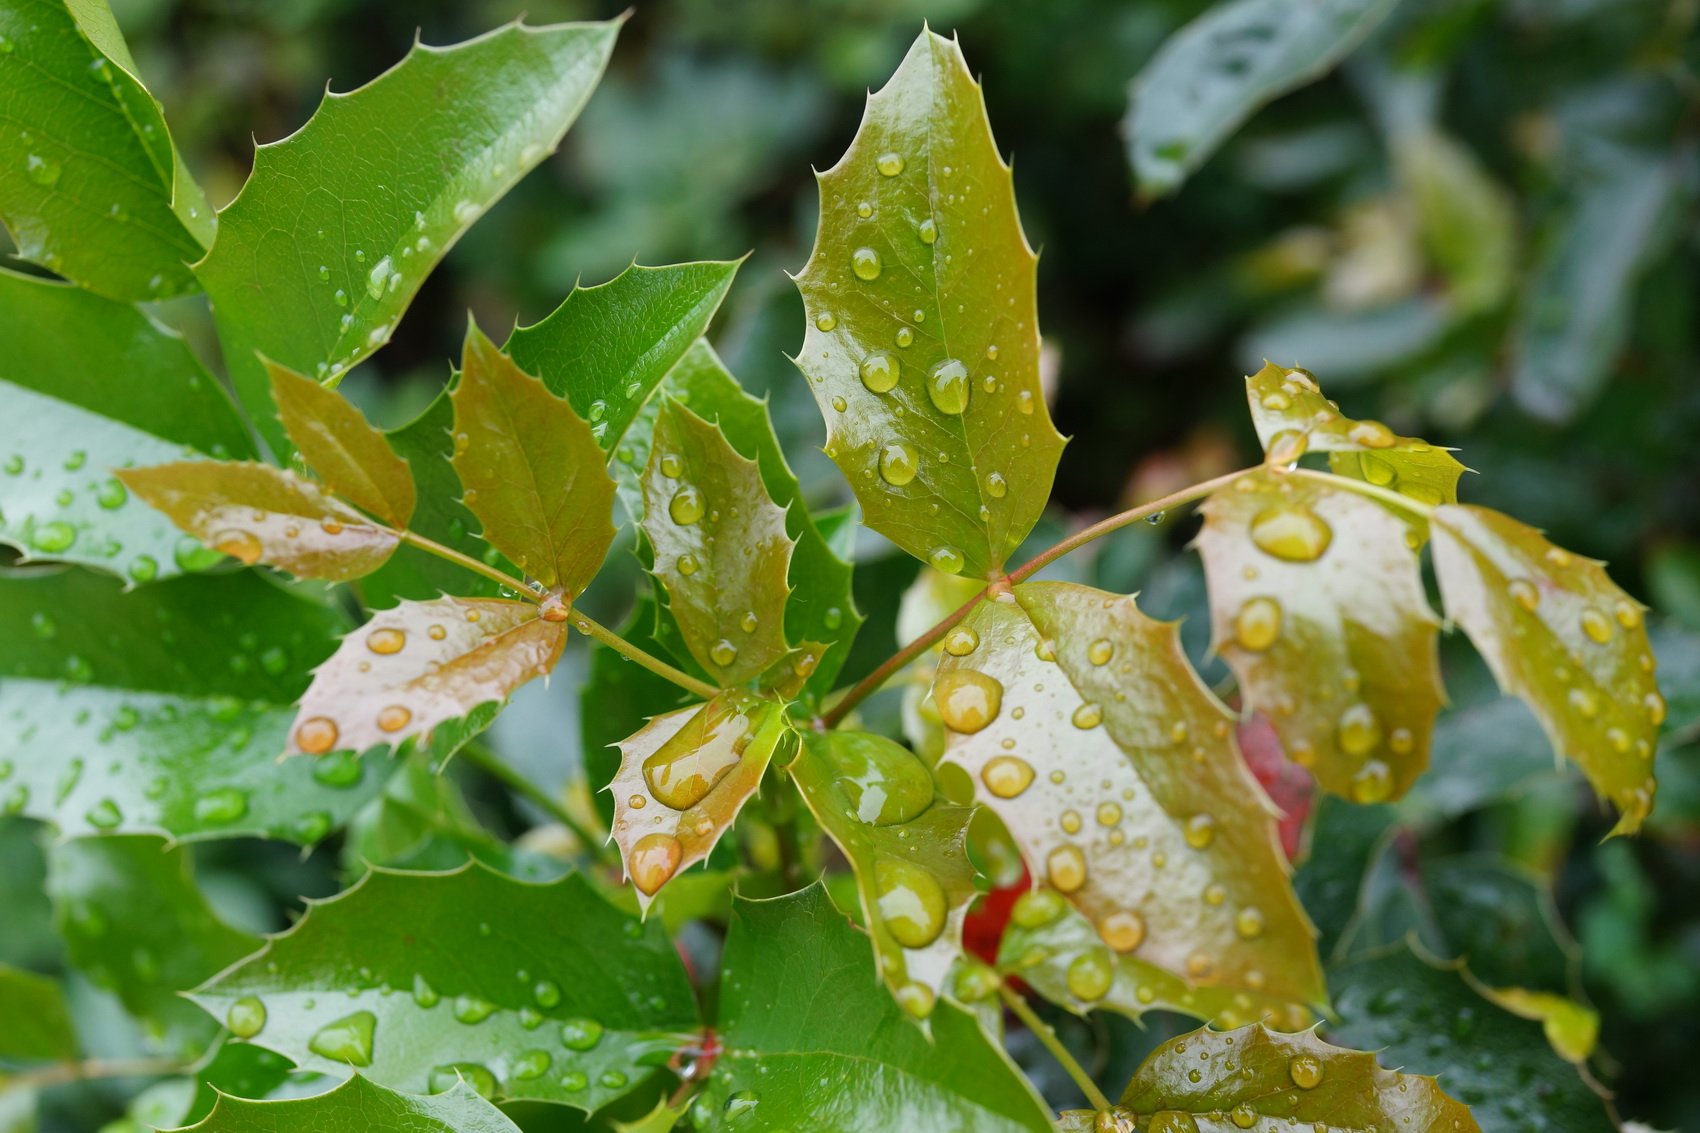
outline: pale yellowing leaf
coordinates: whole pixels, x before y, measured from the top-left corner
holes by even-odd
[[[408,462],[397,455],[382,432],[372,427],[358,409],[339,393],[288,368],[268,361],[266,366],[281,423],[301,455],[330,490],[396,528],[405,528],[412,516],[416,501],[416,490]]]
[[[1211,496],[1204,505],[1205,522],[1197,541],[1209,588],[1214,648],[1234,671],[1245,707],[1266,714],[1290,759],[1309,769],[1323,788],[1367,805],[1402,796],[1427,766],[1433,722],[1444,700],[1437,655],[1438,621],[1428,607],[1416,554],[1406,545],[1404,523],[1376,502],[1318,480],[1271,470],[1247,474]]]

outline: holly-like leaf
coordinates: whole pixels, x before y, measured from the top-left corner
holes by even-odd
[[[127,1108],[128,1117],[145,1129],[176,1129],[201,1121],[211,1114],[220,1097],[260,1100],[312,1092],[330,1085],[305,1074],[296,1075],[288,1058],[246,1043],[225,1041],[182,1076],[158,1082],[135,1097]],[[130,1126],[120,1125],[109,1133],[132,1133]]]
[[[407,462],[397,455],[382,432],[372,427],[356,407],[338,393],[283,366],[267,362],[272,394],[282,424],[301,456],[331,491],[397,528],[407,528],[416,503],[416,488]]]
[[[168,577],[212,557],[159,513],[133,500],[112,469],[178,460],[201,453],[227,457],[252,455],[251,443],[229,398],[179,337],[150,320],[135,307],[42,279],[0,270],[0,417],[30,425],[10,430],[0,450],[0,540],[17,547],[25,557],[77,562],[142,582]]]
[[[321,756],[333,751],[363,752],[375,747],[393,747],[412,737],[429,737],[434,729],[472,715],[480,706],[504,701],[518,686],[548,673],[559,659],[566,637],[565,620],[543,617],[537,606],[526,602],[446,596],[427,602],[407,602],[375,614],[366,624],[346,636],[332,657],[316,670],[312,684],[303,697],[285,752]]]
[[[1045,506],[1064,441],[1052,426],[1039,382],[1035,255],[1025,239],[1016,211],[1009,166],[999,157],[977,86],[956,43],[928,31],[921,34],[886,87],[869,98],[861,128],[843,160],[821,176],[821,222],[812,256],[798,280],[810,323],[797,361],[828,423],[827,453],[838,463],[858,496],[868,525],[941,571],[986,577],[996,572],[1033,526]]]
[[[734,450],[720,429],[671,400],[662,409],[654,428],[651,453],[643,479],[644,505],[643,527],[654,553],[653,573],[662,586],[671,616],[678,624],[691,654],[722,688],[739,685],[759,675],[787,653],[785,614],[788,595],[787,575],[794,545],[787,533],[787,514],[768,497],[758,465]]]
[[[1133,82],[1128,113],[1122,124],[1130,158],[1143,196],[1157,197],[1174,191],[1262,105],[1327,73],[1375,27],[1394,6],[1394,0],[1329,0],[1295,5],[1282,0],[1236,0],[1214,7],[1170,37]]]
[[[1557,752],[1578,764],[1600,795],[1610,799],[1622,813],[1612,833],[1634,833],[1651,811],[1657,786],[1651,764],[1667,709],[1654,676],[1656,663],[1648,640],[1642,606],[1613,583],[1600,563],[1553,546],[1536,530],[1493,510],[1470,506],[1444,506],[1433,512],[1435,566],[1447,616],[1463,627],[1496,676],[1501,689],[1524,700],[1535,713]]]
[[[357,1074],[330,1091],[307,1097],[255,1102],[226,1094],[220,1096],[211,1115],[189,1128],[195,1133],[359,1133],[366,1130],[404,1130],[408,1133],[520,1133],[520,1129],[495,1106],[477,1094],[470,1083],[452,1083],[436,1095],[424,1097],[388,1090]]]
[[[1197,540],[1208,580],[1214,648],[1232,667],[1246,708],[1262,711],[1274,727],[1289,758],[1311,771],[1323,788],[1365,804],[1400,797],[1427,766],[1431,732],[1444,696],[1438,665],[1438,621],[1428,607],[1417,557],[1407,545],[1402,520],[1373,501],[1314,479],[1267,470],[1248,474],[1212,495],[1204,504],[1205,523]]]
[[[724,1047],[691,1113],[696,1129],[706,1133],[740,1129],[751,1105],[760,1128],[831,1129],[838,1133],[884,1133],[897,1129],[971,1129],[978,1133],[1051,1129],[1048,1111],[1000,1050],[989,1041],[973,1017],[948,1002],[939,1004],[930,1019],[930,1040],[879,986],[867,941],[833,905],[821,884],[769,901],[735,900],[724,954],[718,1031]]]
[[[607,903],[577,874],[548,885],[526,885],[474,864],[448,875],[374,871],[345,893],[312,905],[297,925],[193,993],[193,999],[243,1038],[287,1055],[304,1068],[334,1073],[352,1066],[381,1084],[415,1093],[441,1092],[462,1079],[484,1096],[551,1101],[590,1111],[639,1088],[698,1025],[696,1002],[678,955],[658,924],[645,927]]]
[[[257,938],[219,921],[192,877],[189,851],[151,837],[106,837],[69,840],[50,847],[47,890],[54,903],[56,923],[73,963],[97,985],[115,993],[131,1015],[143,1022],[153,1046],[177,1056],[198,1054],[216,1034],[217,1026],[180,995],[258,947]]]
[[[0,42],[14,76],[0,91],[0,114],[9,124],[0,143],[0,218],[11,232],[21,257],[45,266],[92,291],[120,300],[157,300],[197,289],[187,263],[198,259],[212,239],[213,212],[176,153],[159,106],[144,87],[106,0],[72,3],[61,0],[9,0],[0,6]]]
[[[61,985],[53,979],[0,963],[0,1060],[74,1060],[77,1056],[78,1044]]]
[[[328,93],[312,119],[295,134],[256,151],[253,173],[237,198],[220,215],[218,237],[196,271],[212,302],[221,340],[239,394],[274,450],[287,451],[286,438],[275,422],[262,355],[317,379],[336,378],[384,344],[428,272],[467,228],[557,145],[595,87],[612,48],[619,24],[610,22],[527,27],[517,22],[456,46],[436,48],[417,43],[400,63],[351,94]]]
[[[931,1014],[952,965],[962,953],[962,927],[967,907],[978,893],[964,843],[972,809],[936,799],[932,773],[914,754],[888,738],[869,733],[833,730],[805,734],[799,755],[788,767],[806,804],[855,870],[859,896],[881,976],[906,1011],[921,1018]]]
[[[316,485],[291,471],[255,462],[186,461],[118,471],[122,484],[214,551],[232,556],[247,566],[263,561],[300,577],[339,581],[362,577],[383,564],[399,542],[395,532],[375,524]]]
[[[1446,450],[1417,439],[1400,437],[1379,421],[1351,419],[1340,414],[1338,405],[1323,396],[1313,376],[1306,371],[1268,364],[1247,379],[1248,402],[1259,439],[1276,463],[1287,463],[1308,451],[1328,452],[1331,471],[1397,492],[1424,506],[1458,502],[1457,484],[1466,468]],[[1427,536],[1427,521],[1408,509],[1394,510],[1421,539]]]
[[[675,685],[646,668],[631,663],[625,656],[594,640],[590,642],[588,674],[579,690],[579,736],[587,784],[595,791],[594,802],[605,824],[612,825],[615,803],[613,796],[602,790],[616,775],[622,758],[617,744],[645,726],[649,720],[677,708],[687,696]],[[659,652],[658,644],[648,634],[655,621],[655,599],[646,593],[635,605],[620,636],[651,653]]]
[[[757,788],[777,748],[789,732],[782,706],[777,701],[730,689],[704,704],[659,716],[621,743],[622,765],[607,789],[614,797],[612,836],[620,848],[626,874],[637,890],[640,908],[646,912],[657,891],[676,874],[706,857]]]
[[[1100,938],[1068,966],[1064,1003],[1081,1010],[1098,1004],[1131,1011],[1157,1006],[1203,1014],[1231,990],[1238,1018],[1324,1001],[1312,930],[1292,894],[1270,804],[1238,755],[1230,712],[1205,688],[1185,658],[1174,623],[1154,622],[1127,599],[1073,584],[1031,582],[996,600],[982,601],[946,642],[933,694],[949,740],[944,759],[969,773],[978,799],[996,813],[1018,844],[1034,877],[1046,883],[1053,913],[1062,914],[1061,893],[1086,916]],[[1205,996],[1168,998],[1176,982]]]
[[[599,568],[615,534],[611,519],[615,487],[606,470],[606,458],[587,424],[566,401],[552,394],[540,380],[525,373],[474,326],[465,340],[460,381],[452,393],[455,435],[454,467],[464,487],[463,501],[482,524],[484,538],[547,588],[564,588],[569,600],[581,592]]]
[[[1311,1033],[1282,1034],[1254,1024],[1227,1032],[1206,1027],[1165,1042],[1143,1062],[1119,1100],[1123,1111],[1142,1128],[1180,1130],[1210,1126],[1272,1133],[1295,1126],[1349,1130],[1389,1128],[1452,1133],[1482,1133],[1467,1107],[1443,1092],[1436,1078],[1381,1068],[1376,1055],[1329,1045]]]
[[[116,580],[67,571],[0,581],[0,639],[9,642],[0,681],[0,812],[42,818],[66,836],[115,832],[165,834],[176,840],[260,835],[311,844],[338,827],[380,787],[386,771],[349,760],[276,764],[294,713],[288,706],[306,685],[309,668],[325,656],[345,622],[333,609],[298,599],[250,572],[171,581],[125,594]]]

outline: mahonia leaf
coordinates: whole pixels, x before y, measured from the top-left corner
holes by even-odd
[[[740,685],[761,673],[787,652],[784,623],[789,590],[786,579],[794,545],[786,530],[786,513],[768,497],[758,465],[736,453],[719,428],[669,400],[655,423],[651,455],[643,477],[644,506],[643,527],[655,554],[652,572],[664,590],[670,614],[678,624],[692,656],[722,688]]]
[[[1317,480],[1266,470],[1248,474],[1212,495],[1204,505],[1205,522],[1197,540],[1208,582],[1214,648],[1233,669],[1245,707],[1263,712],[1278,733],[1288,758],[1311,771],[1323,788],[1367,805],[1402,796],[1427,765],[1434,720],[1444,700],[1437,653],[1438,621],[1428,607],[1417,557],[1405,543],[1403,522],[1375,502]]]
[[[828,423],[827,452],[844,471],[862,506],[868,525],[945,573],[994,575],[1031,529],[1045,506],[1064,441],[1052,425],[1039,382],[1035,260],[1017,217],[1010,172],[996,148],[978,88],[956,43],[924,30],[886,87],[870,96],[860,131],[840,164],[820,176],[820,226],[811,259],[797,280],[810,321],[798,361]]]
[[[520,1129],[500,1109],[478,1095],[472,1082],[451,1082],[432,1097],[391,1091],[357,1074],[327,1092],[303,1097],[256,1102],[221,1092],[211,1115],[183,1133],[367,1133],[372,1130],[394,1130],[409,1133],[520,1133]]]
[[[615,801],[611,836],[620,849],[627,877],[637,889],[639,905],[645,913],[661,885],[706,856],[759,786],[765,770],[789,730],[782,706],[775,700],[729,689],[706,703],[657,717],[621,743],[622,765],[608,787]]]
[[[62,987],[57,980],[0,963],[0,1060],[23,1060],[68,1061],[77,1058],[78,1043]]]
[[[432,601],[408,602],[374,614],[366,624],[345,637],[335,653],[316,670],[312,684],[303,696],[286,752],[322,756],[333,751],[362,752],[377,746],[392,747],[412,737],[429,737],[434,729],[472,714],[480,706],[505,700],[518,686],[548,673],[559,659],[566,638],[565,609],[557,605],[545,611],[528,602],[446,596]]]
[[[870,733],[835,730],[805,733],[799,755],[788,767],[807,806],[855,870],[860,900],[882,978],[905,1010],[919,1018],[929,1015],[962,948],[962,927],[967,907],[978,893],[964,843],[972,809],[936,799],[932,771],[913,754],[890,739]]]
[[[1155,1007],[1169,980],[1142,979],[1154,969],[1182,979],[1189,988],[1243,991],[1248,1003],[1320,1004],[1324,992],[1312,931],[1292,893],[1270,803],[1239,757],[1231,715],[1194,674],[1179,643],[1176,624],[1151,620],[1127,598],[1072,584],[1030,583],[978,605],[947,639],[933,693],[949,739],[944,759],[970,773],[978,799],[994,811],[1013,835],[1033,874],[1084,912],[1102,940],[1067,973],[1073,1004],[1090,1006],[1103,999],[1122,976],[1134,980],[1136,1002]],[[1159,1004],[1192,1012],[1199,1007],[1184,1000]]]
[[[1282,0],[1236,0],[1213,7],[1170,37],[1133,82],[1123,132],[1142,195],[1153,198],[1174,191],[1262,105],[1326,73],[1370,32],[1394,6],[1395,0],[1332,0],[1294,5]]]
[[[463,500],[484,527],[484,538],[548,589],[564,588],[569,600],[581,592],[600,567],[615,534],[611,519],[615,487],[606,470],[606,459],[589,426],[566,401],[553,395],[540,380],[525,373],[474,326],[468,329],[460,379],[452,394],[456,448],[452,463],[465,489]]]
[[[250,565],[263,561],[301,577],[340,581],[361,577],[380,567],[399,543],[397,533],[374,523],[294,472],[255,462],[191,461],[120,470],[116,473],[125,486],[212,549]]]
[[[1607,575],[1601,563],[1552,545],[1536,530],[1491,509],[1457,505],[1438,508],[1433,514],[1435,567],[1447,616],[1464,628],[1505,692],[1525,700],[1540,721],[1557,753],[1579,764],[1598,793],[1612,801],[1622,812],[1612,834],[1635,833],[1651,811],[1657,786],[1651,765],[1668,706],[1658,689],[1642,605],[1625,594]]]
[[[1247,394],[1254,426],[1273,463],[1288,464],[1308,451],[1328,452],[1331,471],[1397,492],[1424,506],[1458,502],[1457,485],[1466,468],[1445,449],[1414,438],[1400,437],[1379,421],[1355,420],[1341,415],[1337,404],[1325,398],[1311,373],[1266,363],[1258,373],[1247,377]],[[1394,511],[1409,524],[1418,541],[1427,536],[1427,521],[1406,508]]]
[[[416,503],[416,490],[408,462],[397,455],[382,432],[372,427],[345,397],[287,368],[267,361],[272,394],[282,424],[301,456],[330,490],[398,529],[407,527]]]
[[[220,921],[192,877],[190,851],[151,837],[102,837],[67,840],[50,847],[47,891],[54,904],[56,925],[74,963],[97,985],[115,993],[128,1013],[143,1022],[153,1046],[177,1056],[199,1054],[215,1036],[218,1028],[180,995],[249,953],[260,943],[255,937]]]
[[[1255,1024],[1228,1031],[1205,1028],[1169,1040],[1149,1055],[1128,1085],[1114,1114],[1145,1130],[1196,1130],[1208,1119],[1209,1127],[1275,1133],[1295,1126],[1344,1130],[1398,1129],[1429,1133],[1481,1133],[1468,1107],[1444,1093],[1435,1078],[1381,1068],[1375,1055],[1330,1045],[1309,1032],[1284,1035]]]
[[[220,215],[217,240],[195,271],[207,291],[236,389],[274,451],[287,451],[286,439],[275,423],[260,354],[318,379],[335,379],[384,344],[430,269],[473,222],[559,143],[601,76],[619,27],[617,22],[527,27],[517,22],[458,45],[439,49],[416,42],[406,59],[348,95],[329,91],[309,123],[284,140],[257,147],[253,172],[235,200]]]
[[[461,1078],[484,1096],[549,1101],[591,1111],[641,1087],[698,1023],[697,1004],[678,955],[659,925],[642,926],[598,896],[592,884],[574,873],[547,885],[525,884],[475,864],[447,874],[375,871],[335,898],[311,902],[303,920],[190,996],[240,1037],[287,1055],[303,1068],[330,1073],[352,1066],[381,1084],[416,1093],[443,1091]]]
[[[1476,989],[1490,1002],[1516,1016],[1540,1022],[1547,1040],[1555,1052],[1568,1063],[1583,1064],[1591,1056],[1597,1044],[1600,1021],[1597,1012],[1567,997],[1554,993],[1531,990],[1520,986],[1492,987],[1477,984]]]
[[[799,892],[767,901],[735,899],[722,962],[718,1032],[723,1048],[689,1113],[696,1131],[708,1133],[747,1129],[831,1130],[835,1133],[887,1133],[894,1130],[971,1130],[975,1133],[1049,1132],[1049,1112],[1001,1049],[987,1038],[975,1018],[949,1002],[939,1004],[929,1019],[930,1037],[880,988],[867,940],[834,905],[819,883]]]
[[[155,300],[197,289],[186,263],[198,259],[212,239],[213,212],[175,151],[160,107],[136,76],[136,68],[106,0],[77,3],[8,3],[0,7],[0,42],[8,68],[18,71],[0,92],[0,115],[9,123],[0,143],[0,218],[13,235],[20,257],[39,263],[94,292],[119,300]]]

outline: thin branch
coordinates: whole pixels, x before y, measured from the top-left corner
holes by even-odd
[[[541,597],[533,592],[524,582],[499,569],[412,531],[391,529],[400,541],[495,581],[502,586],[518,592],[522,598],[536,603],[541,601]]]
[[[679,687],[705,699],[713,698],[720,690],[714,686],[699,680],[644,651],[593,619],[574,610],[571,615],[572,624],[581,632]]]
[[[1111,1111],[1112,1104],[1080,1064],[1067,1049],[1050,1026],[1035,1013],[1022,996],[1014,991],[1007,984],[999,983],[999,992],[1005,1004],[1034,1034],[1075,1082],[1091,1106],[1100,1113]]]
[[[192,1067],[190,1063],[167,1058],[135,1058],[55,1063],[11,1074],[4,1079],[6,1088],[46,1088],[86,1080],[132,1077],[155,1077],[184,1073]]]

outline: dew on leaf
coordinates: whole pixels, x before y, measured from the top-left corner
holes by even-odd
[[[927,391],[934,406],[942,413],[955,416],[964,413],[969,404],[971,389],[967,367],[958,359],[946,358],[934,366],[928,374]]]
[[[931,245],[935,243],[938,237],[938,227],[935,221],[929,217],[920,222],[917,228],[917,234],[924,244]]]
[[[1589,639],[1598,644],[1606,644],[1611,640],[1613,633],[1612,621],[1598,610],[1590,607],[1584,610],[1580,617],[1580,622],[1583,632]]]
[[[1071,720],[1074,726],[1082,730],[1088,730],[1096,727],[1102,723],[1103,715],[1101,706],[1092,702],[1085,702],[1078,707],[1071,716]]]
[[[102,482],[96,490],[95,496],[98,507],[108,510],[114,510],[123,506],[128,498],[127,490],[121,482],[115,479],[109,479]]]
[[[704,513],[705,507],[701,494],[694,486],[686,485],[677,490],[670,501],[668,509],[670,518],[679,525],[686,526],[694,524],[700,520]]]
[[[1510,580],[1507,584],[1507,592],[1516,603],[1524,609],[1533,613],[1538,607],[1540,602],[1540,594],[1538,588],[1527,579],[1519,578]]]
[[[1008,487],[1005,477],[999,472],[993,471],[986,474],[984,481],[985,493],[995,499],[1002,499],[1007,495]]]
[[[1325,1069],[1320,1060],[1311,1055],[1301,1055],[1290,1059],[1289,1072],[1295,1084],[1302,1089],[1314,1089],[1323,1080]]]
[[[952,656],[961,657],[973,653],[980,643],[979,634],[969,626],[957,626],[946,635],[943,642],[944,651]]]
[[[308,1049],[324,1058],[360,1067],[369,1066],[373,1057],[376,1017],[371,1011],[359,1011],[327,1024],[314,1033],[308,1041]]]
[[[226,1014],[226,1024],[231,1032],[238,1038],[247,1039],[259,1034],[264,1027],[267,1016],[267,1010],[262,1001],[256,997],[246,995],[232,1003]]]
[[[897,989],[894,993],[894,998],[900,1007],[913,1018],[922,1019],[930,1015],[936,1005],[936,997],[932,989],[921,983],[910,982]]]
[[[933,550],[928,557],[929,564],[935,569],[945,574],[954,575],[959,573],[965,565],[965,560],[961,552],[957,548],[950,546],[941,546]]]
[[[997,717],[1000,711],[1004,689],[1002,683],[995,678],[975,670],[958,668],[939,673],[933,691],[940,718],[949,729],[962,734],[973,734],[983,729]]]
[[[883,176],[894,177],[901,173],[905,165],[904,157],[896,152],[884,152],[876,158],[876,167]]]
[[[33,527],[29,536],[30,545],[35,549],[44,553],[53,554],[61,553],[69,549],[76,541],[77,531],[71,524],[61,521],[53,521]]]
[[[912,327],[904,326],[899,328],[895,335],[895,342],[901,348],[906,348],[912,345],[914,341],[914,332]]]
[[[877,250],[869,247],[861,247],[854,250],[851,257],[852,272],[861,280],[870,282],[879,278],[882,268],[881,257]]]
[[[105,798],[93,805],[85,814],[86,821],[93,827],[103,830],[112,830],[123,823],[123,812],[111,798]]]
[[[738,654],[738,648],[736,644],[727,639],[720,639],[711,646],[709,651],[711,661],[720,668],[726,668],[730,666],[736,661]]]
[[[1382,734],[1381,725],[1373,709],[1368,705],[1360,702],[1349,706],[1341,715],[1338,721],[1338,740],[1341,750],[1349,755],[1360,757],[1369,754],[1380,743]]]
[[[552,1057],[547,1051],[533,1049],[524,1052],[515,1059],[512,1071],[512,1077],[517,1080],[526,1081],[542,1078],[552,1066]]]
[[[699,566],[699,562],[693,554],[686,553],[678,557],[676,564],[677,569],[680,574],[688,577],[696,572]]]
[[[1367,805],[1386,801],[1392,795],[1393,779],[1389,766],[1379,760],[1370,760],[1351,779],[1351,793],[1355,802]]]
[[[247,793],[237,788],[219,788],[198,796],[194,804],[194,815],[197,822],[213,825],[225,825],[238,821],[247,814],[249,801]]]
[[[562,1025],[560,1034],[562,1044],[569,1049],[582,1052],[591,1050],[599,1044],[604,1033],[604,1028],[599,1022],[585,1018],[570,1019]]]
[[[1015,756],[1004,755],[992,758],[981,770],[981,778],[988,791],[998,798],[1008,799],[1017,797],[1025,791],[1034,779],[1034,769],[1024,760]]]
[[[1211,844],[1215,836],[1216,824],[1212,816],[1205,813],[1198,813],[1191,816],[1185,823],[1183,833],[1187,844],[1195,849],[1205,849]]]
[[[1113,982],[1114,971],[1113,962],[1108,952],[1095,948],[1075,958],[1066,970],[1065,983],[1070,993],[1082,1000],[1095,1001],[1107,994]]]
[[[1120,953],[1132,952],[1145,940],[1146,928],[1144,920],[1138,913],[1131,910],[1116,910],[1104,916],[1097,925],[1099,935],[1110,948]]]
[[[1259,909],[1248,905],[1237,913],[1235,919],[1235,928],[1238,935],[1243,938],[1249,940],[1259,937],[1264,930],[1265,918]]]
[[[1311,562],[1321,557],[1331,542],[1332,530],[1324,520],[1308,507],[1298,504],[1278,504],[1262,510],[1252,520],[1250,529],[1252,541],[1259,549],[1275,558],[1291,562]]]
[[[333,748],[339,736],[339,730],[335,722],[326,717],[320,716],[310,718],[299,725],[295,731],[296,744],[304,752],[311,755],[323,755]],[[320,769],[315,768],[315,778],[319,777]]]
[[[1102,666],[1106,664],[1113,658],[1115,650],[1114,644],[1107,639],[1101,638],[1093,641],[1089,646],[1087,652],[1087,659],[1094,666]]]
[[[1011,920],[1023,928],[1039,928],[1051,923],[1062,916],[1067,904],[1062,897],[1050,890],[1038,889],[1022,894],[1011,909]]]
[[[913,481],[918,471],[918,461],[914,450],[909,446],[901,442],[890,442],[882,448],[879,458],[879,471],[882,479],[894,486],[903,486]]]
[[[470,993],[465,993],[456,997],[453,1004],[453,1014],[458,1021],[467,1024],[476,1024],[488,1018],[496,1009],[495,1004],[477,995]]]
[[[397,653],[405,646],[406,636],[404,630],[388,627],[373,630],[365,639],[368,650],[381,655],[389,655]]]
[[[1087,866],[1083,852],[1074,844],[1064,844],[1051,851],[1047,857],[1046,866],[1047,880],[1052,887],[1063,893],[1072,893],[1084,886],[1087,876]]]
[[[377,726],[386,733],[393,733],[405,728],[412,718],[412,711],[403,705],[389,705],[380,710],[377,716]]]
[[[876,902],[882,920],[893,938],[905,948],[918,949],[931,944],[943,931],[948,911],[948,901],[938,880],[926,869],[904,860],[887,857],[876,862],[874,874]]]
[[[344,751],[326,755],[313,763],[312,776],[318,782],[324,785],[337,788],[346,788],[357,784],[363,777],[364,769],[359,757],[351,751]],[[332,729],[327,747],[335,742],[335,725],[327,720],[323,721]]]
[[[1252,652],[1261,652],[1271,647],[1279,637],[1283,614],[1281,604],[1275,599],[1264,595],[1248,599],[1241,607],[1234,619],[1235,641],[1240,647]]]
[[[677,870],[683,855],[683,848],[677,838],[669,834],[657,832],[647,835],[635,844],[630,854],[629,871],[634,885],[646,895],[653,895]]]

